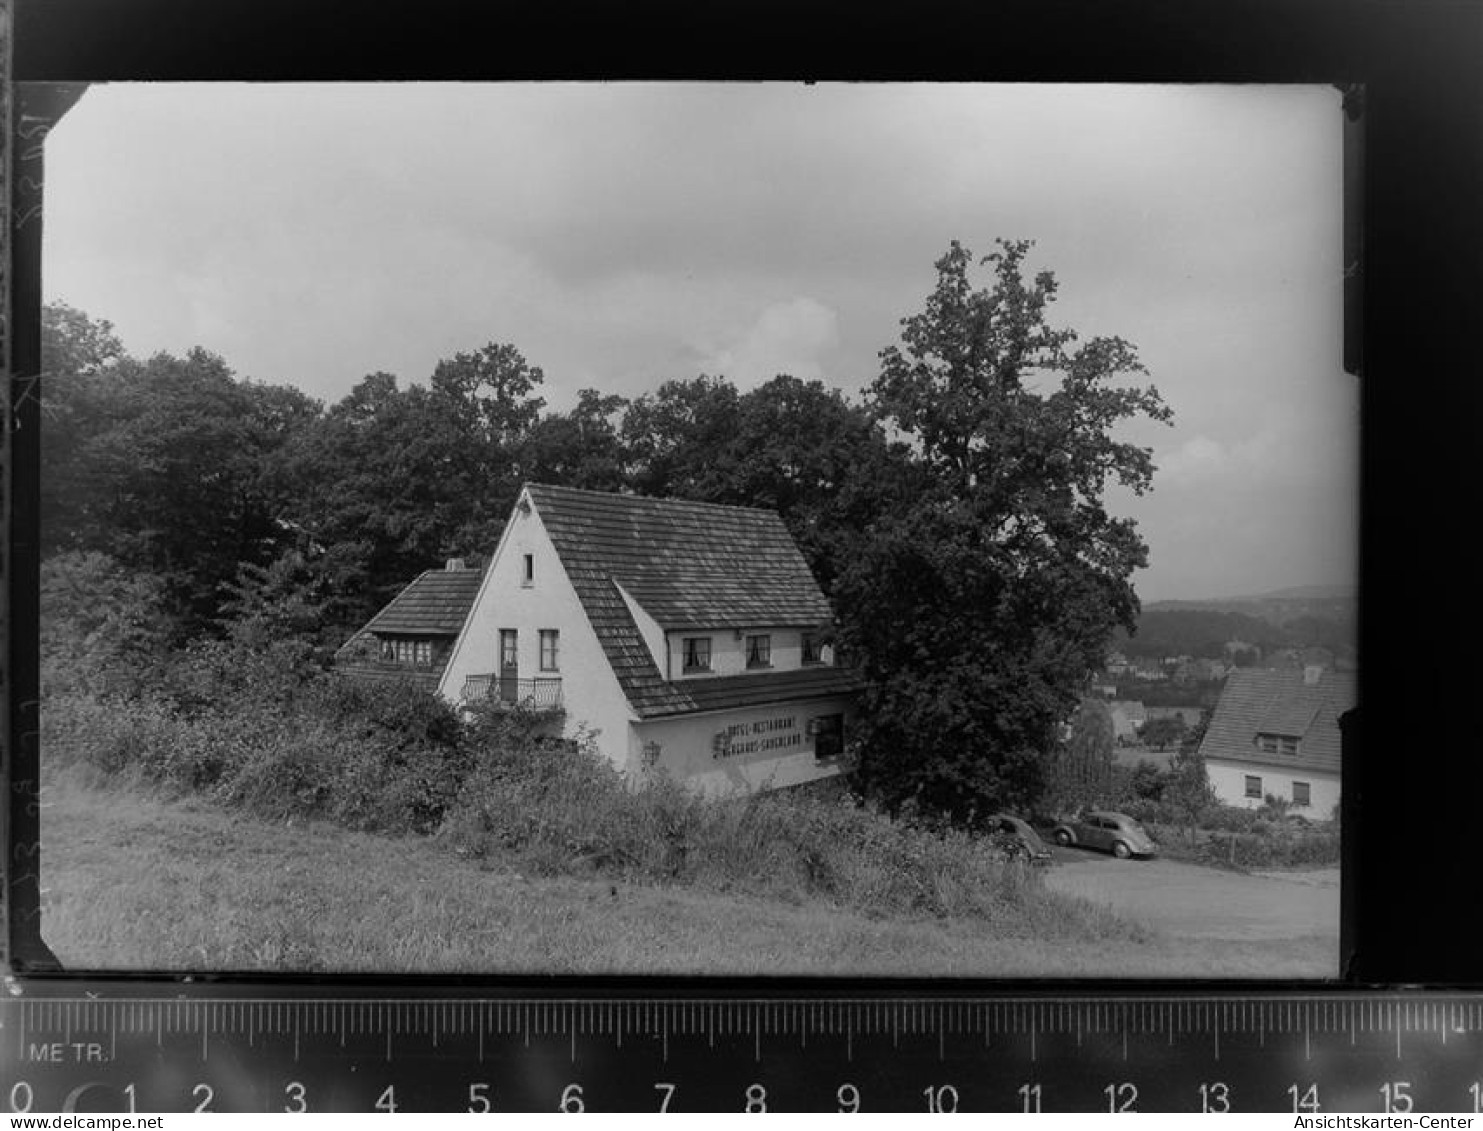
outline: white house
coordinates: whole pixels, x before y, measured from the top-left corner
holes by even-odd
[[[797,784],[837,774],[859,681],[853,671],[835,666],[829,635],[832,612],[780,517],[770,511],[526,484],[518,499],[439,680],[438,693],[460,706],[486,696],[548,712],[568,737],[592,732],[602,753],[633,778],[663,771],[707,793],[737,792]]]
[[[1235,669],[1229,674],[1200,748],[1212,786],[1221,802],[1251,808],[1259,807],[1268,795],[1291,803],[1294,808],[1326,819],[1340,799],[1341,784],[1340,716],[1358,703],[1355,674],[1311,666],[1306,669]]]

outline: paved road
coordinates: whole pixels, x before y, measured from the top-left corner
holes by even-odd
[[[1337,868],[1315,872],[1243,874],[1162,859],[1125,861],[1077,849],[1056,849],[1056,865],[1046,870],[1048,887],[1109,905],[1122,917],[1138,920],[1172,935],[1194,939],[1249,941],[1330,937],[1337,941],[1339,925],[1339,889]]]

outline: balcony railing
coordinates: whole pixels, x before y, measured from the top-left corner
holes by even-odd
[[[524,678],[507,677],[496,674],[480,674],[467,676],[463,689],[463,700],[470,703],[490,699],[509,706],[544,711],[560,710],[563,706],[560,676]]]

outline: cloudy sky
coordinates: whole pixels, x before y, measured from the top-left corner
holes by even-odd
[[[1174,427],[1136,427],[1128,436],[1154,449],[1160,470],[1147,497],[1114,496],[1114,510],[1138,518],[1152,561],[1136,582],[1145,600],[1255,593],[1296,585],[1353,583],[1356,573],[1358,386],[1341,368],[1340,97],[1331,87],[676,84],[94,85],[51,135],[47,155],[46,295],[111,321],[131,354],[206,346],[253,380],[294,384],[330,403],[376,369],[421,382],[441,357],[508,340],[545,371],[547,404],[564,410],[584,386],[636,396],[668,378],[723,374],[745,389],[785,372],[858,393],[877,373],[877,356],[933,287],[933,263],[954,238],[982,255],[998,237],[1035,239],[1032,267],[1053,269],[1062,287],[1052,320],[1087,335],[1117,334],[1133,342],[1175,415]]]

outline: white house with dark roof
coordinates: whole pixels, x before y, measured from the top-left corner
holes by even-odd
[[[1318,818],[1327,818],[1340,799],[1341,775],[1340,716],[1358,704],[1355,673],[1312,667],[1305,669],[1235,669],[1228,676],[1200,747],[1212,787],[1222,802],[1255,809],[1270,795]]]
[[[517,500],[438,683],[439,694],[459,705],[485,697],[550,712],[569,737],[593,732],[597,747],[618,767],[636,779],[662,771],[707,793],[739,792],[798,784],[837,774],[859,681],[852,671],[836,666],[828,638],[833,613],[778,514],[763,510],[526,484]]]
[[[415,579],[340,648],[335,655],[335,669],[356,678],[377,681],[405,680],[435,689],[478,590],[481,572],[466,568],[462,559],[450,559],[442,570],[428,570]]]

